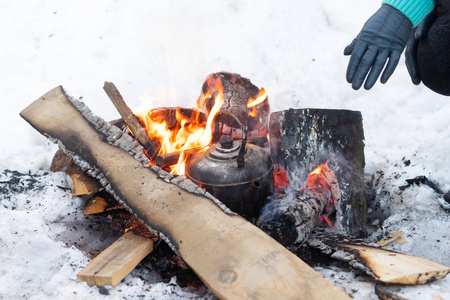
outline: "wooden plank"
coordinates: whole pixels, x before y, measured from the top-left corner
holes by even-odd
[[[153,240],[143,236],[135,234],[131,231],[128,231],[114,243],[102,252],[96,257],[82,270],[77,274],[77,278],[81,281],[85,281],[91,286],[95,285],[100,286],[110,285],[114,286],[118,283],[135,268],[137,264],[153,250]]]
[[[74,153],[85,162],[77,163],[95,165],[97,170],[109,184],[106,188],[141,220],[149,227],[163,234],[166,240],[180,255],[206,285],[221,299],[343,299],[351,299],[322,277],[305,263],[258,228],[241,217],[231,213],[227,213],[211,198],[197,194],[193,194],[174,184],[169,184],[160,179],[157,174],[137,160],[125,150],[108,143],[104,132],[88,121],[67,97],[61,87],[57,87],[34,102],[21,112],[21,116],[40,132],[54,141],[60,142],[66,150]],[[83,107],[85,115],[89,115]]]
[[[444,278],[450,271],[450,267],[419,257],[395,252],[379,248],[361,245],[342,244],[338,244],[338,246],[356,251],[359,258],[373,273],[378,281],[386,283],[411,284],[423,284]]]

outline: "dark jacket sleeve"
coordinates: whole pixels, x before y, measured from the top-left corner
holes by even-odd
[[[436,6],[435,10],[439,16],[440,15],[441,15],[450,13],[450,0],[435,0]]]

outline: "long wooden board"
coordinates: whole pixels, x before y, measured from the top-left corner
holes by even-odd
[[[110,184],[115,195],[122,200],[131,211],[147,225],[163,234],[208,287],[220,298],[225,299],[351,299],[322,277],[310,267],[259,229],[241,217],[225,213],[216,203],[205,197],[190,193],[176,185],[165,183],[150,169],[144,166],[124,150],[108,143],[105,139],[68,99],[61,86],[56,87],[34,102],[21,112],[21,116],[41,133],[64,145],[67,150],[77,154],[80,158],[96,167]]]

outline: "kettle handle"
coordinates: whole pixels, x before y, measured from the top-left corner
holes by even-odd
[[[233,113],[227,112],[219,112],[216,116],[216,117],[220,117],[222,115],[228,115],[234,118],[240,127],[241,127],[243,134],[241,145],[238,155],[237,160],[237,166],[238,168],[246,166],[245,165],[245,160],[244,158],[247,139],[247,130],[245,126],[243,124]]]

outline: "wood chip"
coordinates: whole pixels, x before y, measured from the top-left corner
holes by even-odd
[[[396,240],[401,237],[404,233],[403,231],[398,231],[394,233],[389,235],[384,238],[380,240],[375,244],[377,244],[381,246],[384,246]]]

